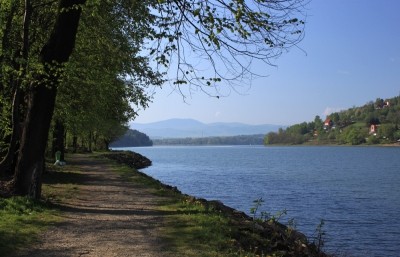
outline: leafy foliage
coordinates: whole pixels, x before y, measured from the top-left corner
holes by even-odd
[[[129,129],[124,135],[111,143],[111,147],[126,147],[145,146],[152,146],[153,144],[152,140],[145,134],[138,131]]]
[[[69,132],[73,135],[97,143],[105,141],[109,143],[125,133],[127,122],[135,117],[137,113],[133,106],[146,108],[152,97],[146,93],[146,87],[162,84],[161,74],[151,69],[147,58],[140,55],[140,51],[146,26],[142,26],[148,17],[145,12],[139,13],[137,9],[132,9],[131,18],[120,13],[128,13],[127,7],[132,8],[134,6],[125,6],[121,3],[115,5],[103,1],[95,5],[85,8],[82,18],[75,51],[66,67],[66,74],[62,84],[59,89],[55,117],[63,120]],[[138,33],[126,33],[127,26]]]
[[[304,36],[303,31],[305,22],[301,19],[304,1],[300,0],[270,1],[258,0],[249,1],[237,0],[231,1],[213,0],[209,1],[193,0],[180,0],[170,1],[160,0],[151,5],[154,22],[149,38],[152,43],[147,49],[152,57],[165,69],[172,68],[172,77],[171,84],[182,92],[192,92],[192,90],[200,90],[212,96],[218,96],[223,92],[216,86],[224,82],[230,85],[240,86],[248,85],[255,74],[251,69],[252,61],[263,62],[271,66],[273,60],[279,56],[285,51],[299,42]]]
[[[395,97],[385,100],[379,98],[374,102],[370,102],[360,107],[355,107],[328,115],[327,118],[333,122],[326,126],[322,124],[322,120],[317,115],[313,122],[296,124],[285,129],[280,129],[277,133],[273,132],[267,134],[264,139],[264,144],[268,145],[275,144],[301,144],[305,143],[318,144],[346,144],[357,145],[366,143],[370,144],[389,143],[393,143],[400,139],[400,97]],[[369,131],[371,125],[377,126],[377,132],[373,133]]]
[[[94,0],[22,1],[0,0],[0,108],[0,145],[1,169],[14,174],[14,184],[21,193],[39,197],[43,161],[52,118],[57,126],[54,134],[57,147],[62,149],[64,127],[71,132],[75,146],[78,136],[89,143],[89,150],[92,142],[103,141],[106,148],[111,141],[125,132],[127,122],[136,116],[138,108],[146,108],[153,94],[147,89],[151,85],[160,86],[169,75],[175,78],[169,81],[181,91],[183,85],[188,85],[186,93],[190,94],[195,89],[217,97],[222,94],[215,85],[223,81],[231,85],[248,85],[255,73],[250,69],[253,61],[271,64],[272,60],[303,39],[304,20],[301,20],[304,0],[267,1],[263,0],[244,1],[238,0],[227,2],[219,0],[203,1],[196,0],[104,1]],[[37,170],[39,166],[38,176],[29,174]],[[204,71],[211,68],[211,73]]]

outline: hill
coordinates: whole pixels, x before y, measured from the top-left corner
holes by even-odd
[[[136,130],[127,129],[129,130],[121,137],[115,141],[110,144],[110,147],[127,147],[146,146],[152,146],[153,144],[152,140],[145,134]]]
[[[131,128],[141,131],[148,135],[151,139],[174,138],[185,138],[190,137],[194,138],[211,137],[222,137],[242,135],[246,135],[265,134],[272,131],[276,131],[283,126],[266,124],[260,125],[251,125],[240,123],[211,123],[207,124],[191,119],[170,119],[152,123],[132,123]]]
[[[318,116],[315,117],[314,121],[297,124],[290,126],[285,129],[281,129],[277,132],[271,132],[266,135],[264,142],[267,145],[280,144],[348,144],[352,145],[367,144],[392,144],[400,141],[400,96],[387,99],[376,98],[375,102],[371,101],[360,107],[355,107],[328,115],[324,121]]]

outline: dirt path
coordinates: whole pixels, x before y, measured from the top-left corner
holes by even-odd
[[[124,181],[119,175],[112,171],[111,166],[104,161],[91,158],[84,155],[76,155],[70,165],[79,167],[83,179],[76,185],[79,193],[71,199],[63,200],[61,204],[63,222],[55,227],[50,228],[41,238],[39,243],[32,249],[17,256],[28,256],[89,256],[164,256],[163,251],[164,245],[160,236],[160,229],[162,225],[163,213],[156,210],[157,197],[151,194],[145,189],[133,186],[131,182]]]

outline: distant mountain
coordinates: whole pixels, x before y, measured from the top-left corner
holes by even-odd
[[[259,134],[266,134],[273,131],[276,131],[284,126],[266,124],[262,125],[251,125],[240,123],[222,123],[222,122],[206,124],[196,120],[190,119],[170,119],[162,121],[144,124],[142,123],[134,123],[130,124],[130,128],[138,130],[146,134],[152,139],[169,138],[179,138],[192,137],[197,138],[202,137],[225,136],[250,135]]]

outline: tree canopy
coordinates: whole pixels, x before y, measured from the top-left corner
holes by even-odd
[[[221,92],[215,85],[223,83],[233,86],[238,86],[250,83],[254,75],[266,75],[252,72],[252,63],[262,62],[271,65],[274,59],[280,56],[283,52],[296,45],[304,36],[304,0],[289,0],[277,1],[253,0],[249,1],[239,0],[230,1],[214,0],[210,1],[188,0],[165,1],[161,0],[151,5],[154,20],[153,31],[149,36],[150,42],[147,49],[157,62],[172,70],[170,82],[180,90],[187,92],[191,90],[200,90],[217,97]],[[182,85],[188,85],[186,91]]]
[[[53,143],[64,144],[62,139],[66,129],[76,136],[87,136],[90,143],[101,137],[106,146],[116,135],[123,133],[126,123],[136,115],[137,108],[145,108],[151,99],[151,92],[147,88],[154,85],[158,86],[167,80],[180,91],[200,90],[212,96],[222,95],[218,84],[225,83],[231,87],[252,79],[255,74],[251,68],[252,62],[262,62],[268,65],[289,48],[296,45],[304,36],[304,0],[284,0],[276,1],[260,0],[244,1],[156,0],[142,1],[125,0],[107,1],[91,0],[25,1],[0,0],[0,146],[1,167],[2,175],[12,175],[9,186],[16,193],[40,197],[41,176],[49,133],[54,123]]]

